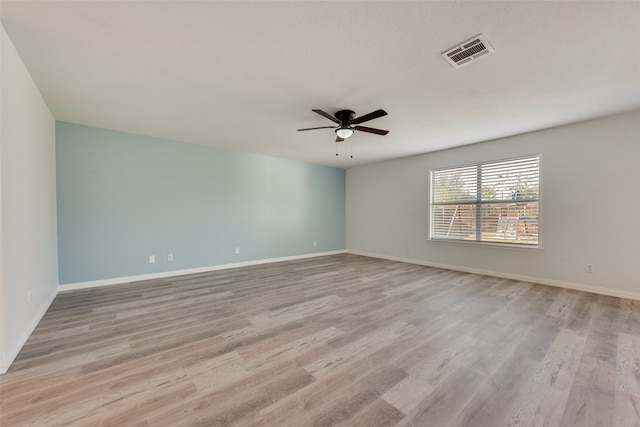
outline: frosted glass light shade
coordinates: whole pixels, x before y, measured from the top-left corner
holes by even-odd
[[[335,131],[338,137],[342,138],[343,139],[349,138],[353,133],[354,132],[352,129],[344,128],[340,128]]]

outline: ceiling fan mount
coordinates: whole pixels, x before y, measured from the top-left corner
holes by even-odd
[[[351,110],[340,110],[335,113],[334,116],[343,123],[347,123],[351,121],[355,118],[355,112]]]
[[[390,131],[362,126],[358,124],[387,115],[386,111],[380,109],[368,114],[356,118],[354,111],[346,109],[337,111],[333,116],[321,110],[315,109],[312,111],[332,121],[338,125],[336,126],[327,126],[310,128],[298,129],[298,131],[302,131],[333,128],[337,136],[336,142],[340,142],[349,137],[356,131],[360,131],[370,133],[381,135],[386,135]]]

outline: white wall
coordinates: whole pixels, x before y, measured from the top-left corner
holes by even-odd
[[[2,274],[0,283],[0,328],[1,332],[0,351],[0,373],[4,373],[49,306],[57,291],[58,280],[56,220],[55,127],[55,121],[3,27],[1,36],[1,127],[0,154],[1,212]],[[31,302],[27,299],[30,291]]]
[[[446,266],[457,269],[523,279],[534,279],[539,282],[640,299],[640,277],[636,269],[640,256],[640,111],[417,156],[347,169],[347,249],[354,252],[371,254],[394,259],[407,259],[428,265]],[[542,250],[511,249],[428,241],[428,182],[430,169],[537,153],[542,154]],[[586,262],[594,265],[594,273],[585,272]]]

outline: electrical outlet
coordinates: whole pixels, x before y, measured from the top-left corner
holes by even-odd
[[[171,253],[170,252],[167,256],[167,261],[173,261],[174,259],[174,255]]]
[[[149,255],[148,261],[150,265],[151,264],[152,264],[156,262],[155,255]]]
[[[313,246],[316,247],[317,245],[317,241],[313,241]]]
[[[235,249],[235,254],[239,254],[240,253],[240,249],[241,248],[237,247]]]
[[[585,264],[585,271],[589,273],[593,273],[594,272],[594,268],[593,264]]]

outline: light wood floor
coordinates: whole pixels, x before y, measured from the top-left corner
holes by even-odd
[[[0,423],[3,427],[29,425],[116,426],[234,425],[251,426],[496,426],[519,425],[575,426],[640,426],[640,302],[520,282],[350,255],[337,255],[59,294],[7,374],[0,377]]]

